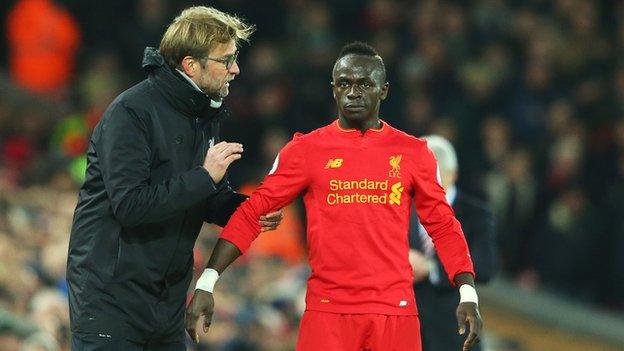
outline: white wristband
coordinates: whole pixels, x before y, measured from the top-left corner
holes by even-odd
[[[202,274],[199,278],[196,283],[195,289],[200,289],[212,293],[214,289],[215,284],[219,277],[219,273],[215,270],[211,268],[206,268]]]
[[[470,302],[474,303],[478,305],[478,297],[475,288],[470,285],[466,284],[462,284],[459,289],[460,297],[460,303],[466,302]]]

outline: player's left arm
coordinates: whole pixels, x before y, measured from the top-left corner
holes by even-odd
[[[468,350],[478,342],[483,324],[478,308],[478,302],[474,282],[474,269],[464,234],[451,206],[447,203],[444,190],[440,183],[437,161],[429,148],[425,144],[417,151],[414,175],[414,200],[419,218],[426,230],[431,237],[437,252],[450,281],[459,288],[460,296],[460,302],[456,312],[460,334],[465,334],[467,323],[470,328],[470,332],[464,344],[463,350]]]
[[[456,286],[459,286],[460,298],[460,302],[456,310],[456,316],[458,324],[458,333],[465,336],[466,328],[469,325],[469,333],[464,343],[463,348],[464,351],[469,350],[480,341],[480,337],[483,325],[483,322],[478,307],[478,297],[476,293],[473,274],[468,273],[461,273],[455,276],[454,282]]]

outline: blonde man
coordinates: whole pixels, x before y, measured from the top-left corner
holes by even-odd
[[[243,146],[237,143],[219,142],[219,124],[225,112],[221,104],[229,92],[229,84],[240,72],[237,61],[238,45],[249,38],[254,28],[236,17],[208,7],[193,7],[185,10],[171,23],[163,36],[159,49],[146,47],[143,63],[148,78],[119,95],[109,106],[93,133],[90,142],[86,180],[80,191],[70,238],[67,269],[73,350],[185,350],[184,318],[186,293],[192,277],[193,247],[203,221],[224,225],[235,209],[245,197],[231,190],[225,177],[228,166],[241,157]],[[281,212],[260,217],[266,231],[275,228],[281,219]]]

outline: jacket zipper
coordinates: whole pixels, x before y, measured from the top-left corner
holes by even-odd
[[[168,276],[172,263],[176,256],[178,249],[180,240],[183,233],[183,230],[187,221],[188,211],[185,211],[183,219],[181,225],[179,229],[176,243],[174,251],[169,263],[165,272],[165,288],[168,290],[169,287],[167,281]],[[200,119],[197,116],[194,120],[194,131],[193,146],[193,150],[196,150]],[[195,160],[196,156],[193,154],[192,165],[190,166],[194,167]]]

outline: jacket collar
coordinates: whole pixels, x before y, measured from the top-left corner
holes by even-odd
[[[185,80],[196,90],[205,94],[194,81],[180,70],[176,68],[175,71]],[[222,104],[222,100],[216,101],[212,99],[210,101],[210,107],[215,108],[219,108]]]
[[[337,118],[330,126],[330,131],[339,137],[352,138],[352,139],[365,137],[370,138],[376,138],[384,136],[389,132],[389,125],[381,119],[379,119],[382,127],[375,129],[372,128],[367,130],[363,133],[357,129],[346,129],[341,127]]]
[[[222,107],[217,108],[211,107],[211,99],[202,92],[194,88],[189,82],[184,79],[179,72],[172,68],[165,62],[164,58],[156,48],[150,47],[146,47],[144,54],[142,65],[143,69],[149,74],[149,79],[154,81],[156,85],[163,94],[165,98],[175,109],[192,118],[207,118],[211,119],[217,115],[221,115]]]

